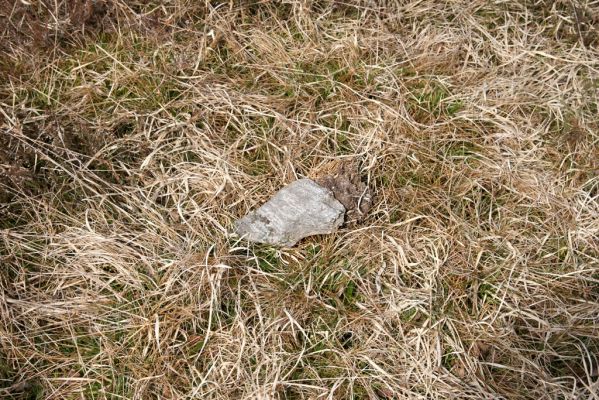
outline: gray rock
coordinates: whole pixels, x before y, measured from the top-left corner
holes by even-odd
[[[332,233],[344,222],[345,207],[333,197],[332,192],[309,179],[301,179],[291,183],[280,190],[268,201],[258,209],[251,212],[235,223],[235,233],[241,236],[248,241],[288,247],[295,245],[301,239],[311,235]]]

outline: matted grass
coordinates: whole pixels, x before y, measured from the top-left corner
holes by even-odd
[[[446,399],[566,399],[599,397],[599,113],[599,4],[591,1],[354,1],[220,2],[174,0],[163,2],[30,0],[3,4],[0,52],[0,261],[0,397],[31,399]],[[346,225],[336,234],[305,239],[294,249],[279,249],[240,242],[228,234],[233,221],[264,202],[279,188],[297,178],[315,175],[333,159],[356,162],[375,199],[363,222]]]

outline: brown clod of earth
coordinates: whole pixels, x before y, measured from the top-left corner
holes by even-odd
[[[346,208],[346,222],[360,222],[364,219],[371,207],[372,201],[370,190],[366,184],[362,182],[357,165],[353,162],[347,162],[335,160],[326,164],[320,168],[313,178],[317,183],[331,191],[336,199]]]

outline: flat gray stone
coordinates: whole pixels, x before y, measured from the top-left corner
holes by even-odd
[[[331,191],[308,179],[301,179],[291,183],[280,190],[268,201],[259,208],[249,213],[235,223],[235,233],[249,241],[287,247],[291,247],[304,237],[320,234],[328,234],[334,232],[344,221],[345,207],[335,199]]]

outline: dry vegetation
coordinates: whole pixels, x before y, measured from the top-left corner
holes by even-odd
[[[574,399],[599,398],[599,142],[599,2],[587,0],[561,1],[244,1],[0,0],[0,397],[11,399],[446,399]],[[375,197],[367,218],[345,225],[336,235],[308,238],[291,250],[241,243],[228,235],[232,222],[296,178],[315,175],[333,160],[355,161]]]

